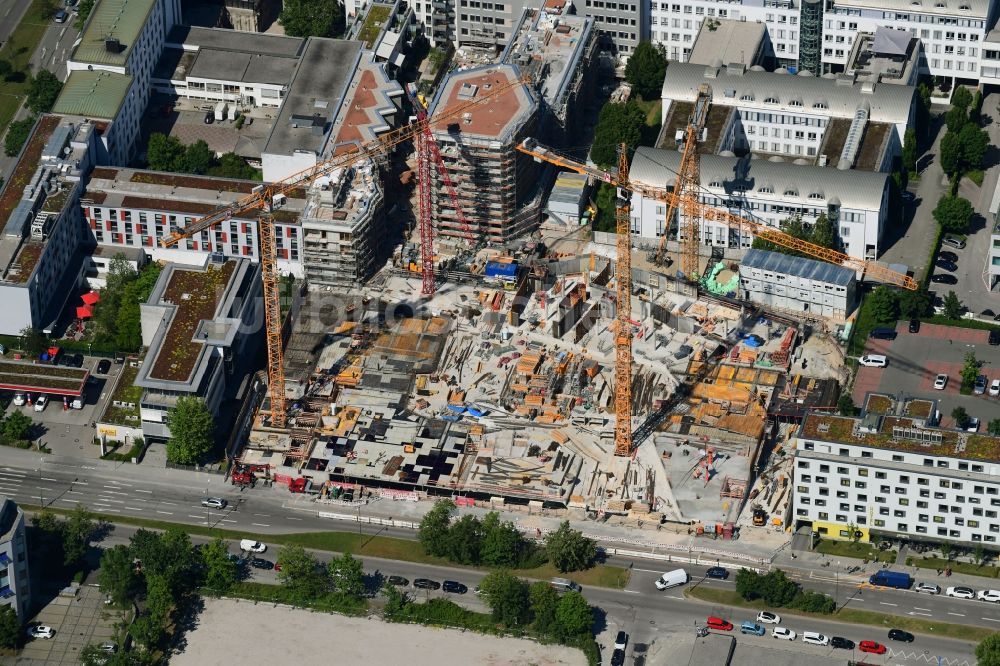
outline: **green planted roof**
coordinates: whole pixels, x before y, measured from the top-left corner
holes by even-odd
[[[124,66],[128,56],[139,37],[150,13],[157,0],[98,0],[92,10],[79,44],[74,51],[71,61],[116,66]],[[107,48],[106,40],[116,38],[120,44],[119,50]]]
[[[52,110],[54,114],[83,116],[88,118],[114,120],[121,107],[132,83],[133,78],[128,75],[105,71],[76,70],[70,73]]]

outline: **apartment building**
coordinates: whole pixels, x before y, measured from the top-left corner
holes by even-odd
[[[866,542],[873,535],[962,544],[996,544],[1000,535],[1000,462],[996,454],[1000,438],[930,426],[927,419],[866,412],[863,419],[812,413],[806,415],[796,437],[793,502],[795,527],[808,525],[825,538],[850,540],[850,526],[855,526]]]
[[[757,249],[750,249],[739,262],[740,288],[742,297],[752,302],[790,312],[842,321],[854,310],[857,294],[855,271],[825,262]]]
[[[685,58],[685,62],[707,66],[716,66],[720,64],[740,64],[749,67],[758,65],[770,70],[774,68],[775,57],[765,24],[758,22],[735,21],[730,19],[713,19],[702,23],[693,44]]]
[[[83,250],[86,240],[79,204],[82,189],[81,180],[90,168],[93,157],[98,151],[98,128],[92,123],[75,124],[53,115],[45,115],[38,120],[18,159],[13,172],[0,193],[0,219],[5,223],[0,240],[0,307],[4,313],[0,320],[0,334],[17,335],[26,327],[47,331],[53,328],[66,303],[82,280],[85,264]]]
[[[304,237],[303,260],[306,276],[310,284],[327,288],[355,286],[370,277],[389,249],[385,243],[384,167],[372,160],[366,160],[317,181],[308,191],[306,205],[301,218]],[[383,65],[368,51],[362,59],[348,86],[348,92],[336,110],[330,139],[331,155],[346,152],[398,126],[403,120],[399,107],[403,93],[402,87],[388,76]]]
[[[907,32],[878,26],[874,33],[864,33],[857,35],[849,57],[846,72],[860,81],[894,83],[909,86],[916,86],[923,56],[920,40]]]
[[[90,119],[102,122],[101,143],[104,149],[98,157],[101,163],[124,165],[133,157],[141,117],[146,107],[152,87],[151,78],[169,31],[181,21],[180,0],[99,0],[94,6],[82,33],[67,61],[68,77],[52,112],[79,120]]]
[[[494,95],[489,102],[449,120],[433,123],[431,128],[453,182],[468,228],[464,227],[438,171],[434,170],[432,219],[439,235],[485,240],[503,243],[534,229],[539,222],[541,195],[537,174],[538,168],[531,158],[517,151],[516,146],[527,137],[534,136],[538,124],[539,106],[534,93],[528,86],[521,84]],[[450,73],[438,90],[429,108],[431,117],[472,101],[497,86],[507,85],[520,79],[518,68],[508,65],[489,65]]]
[[[0,496],[0,605],[13,607],[20,621],[25,623],[30,618],[31,602],[29,569],[25,528],[25,515],[13,500]]]
[[[987,258],[986,276],[988,280],[988,286],[991,291],[1000,290],[1000,180],[995,187],[989,211],[991,215],[987,223],[990,227],[990,243]]]
[[[94,169],[80,203],[91,241],[101,247],[141,249],[153,259],[191,265],[203,265],[209,255],[221,255],[228,258],[246,258],[259,263],[259,244],[256,211],[245,211],[169,248],[162,247],[161,243],[172,234],[224,205],[230,204],[251,193],[261,185],[256,181],[178,174],[123,168],[99,167]],[[273,213],[279,272],[304,277],[302,246],[303,234],[300,216],[306,207],[305,193],[282,200]]]
[[[140,365],[134,385],[143,389],[140,405],[141,427],[146,441],[170,439],[167,415],[181,396],[202,397],[212,415],[218,416],[223,401],[234,397],[247,371],[247,360],[255,355],[263,338],[263,312],[261,266],[246,259],[218,260],[212,257],[199,267],[166,264],[147,302],[140,305],[142,340],[147,352]]]
[[[884,173],[871,173],[765,160],[716,155],[701,155],[699,201],[775,227],[789,217],[798,216],[809,226],[823,213],[832,221],[844,253],[860,259],[874,259],[881,253],[880,243],[889,213],[889,176]],[[630,171],[630,180],[654,188],[673,188],[682,155],[678,151],[639,147],[634,156]],[[632,198],[632,232],[640,238],[658,242],[667,227],[670,231],[669,239],[676,240],[676,222],[666,223],[666,202],[634,192]],[[702,220],[700,236],[704,245],[725,249],[749,249],[754,237],[746,230],[732,228],[722,222]]]
[[[765,71],[757,66],[732,65],[707,67],[692,63],[671,63],[667,70],[662,90],[663,147],[673,147],[686,126],[692,105],[705,85],[711,92],[711,110],[706,124],[707,138],[702,151],[775,155],[840,169],[891,170],[894,160],[901,152],[906,129],[913,124],[916,91],[912,86],[883,84],[871,81],[857,81],[855,76],[843,75],[833,78]]]

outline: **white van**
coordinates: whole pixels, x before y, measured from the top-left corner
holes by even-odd
[[[240,542],[240,549],[243,551],[257,553],[262,553],[266,551],[266,545],[265,545],[258,541],[247,539],[242,539]]]
[[[870,367],[879,367],[883,368],[887,366],[887,358],[885,355],[872,354],[863,356],[859,359],[859,363],[863,366]]]
[[[658,590],[663,590],[685,584],[689,581],[687,572],[683,569],[678,569],[664,573],[659,579],[654,582]]]
[[[582,587],[577,583],[568,579],[562,578],[553,578],[550,582],[550,586],[560,592],[569,592],[571,591],[582,592]]]

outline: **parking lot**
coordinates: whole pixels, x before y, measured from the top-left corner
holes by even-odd
[[[147,138],[150,133],[157,132],[174,136],[184,144],[189,145],[199,140],[204,140],[212,151],[219,155],[232,151],[246,158],[259,159],[273,123],[273,116],[277,113],[272,109],[254,109],[247,112],[248,121],[238,130],[235,123],[226,120],[205,124],[205,116],[216,105],[200,100],[179,99],[168,101],[159,98],[149,104],[149,110],[143,120],[142,130]],[[165,115],[162,110],[168,103],[173,110]],[[249,118],[253,118],[253,123],[249,125]]]
[[[93,444],[94,432],[92,425],[102,413],[122,365],[112,363],[108,375],[96,374],[96,367],[102,359],[95,357],[85,357],[83,366],[91,371],[91,379],[85,388],[83,409],[64,409],[63,400],[58,396],[52,396],[43,411],[35,411],[33,405],[15,406],[12,401],[7,407],[7,411],[20,410],[42,427],[37,439],[56,454],[90,457],[100,457],[99,447]],[[33,401],[38,394],[32,394]]]
[[[114,624],[120,620],[120,611],[113,610],[104,604],[105,597],[96,586],[84,585],[79,587],[75,596],[56,596],[32,619],[32,623],[40,623],[51,627],[56,631],[52,639],[29,639],[22,651],[13,663],[26,666],[78,665],[80,661],[79,652],[89,644],[113,640]]]
[[[981,370],[989,382],[1000,377],[1000,346],[987,345],[988,331],[923,324],[917,334],[908,333],[906,321],[897,325],[897,337],[894,341],[869,339],[864,353],[885,354],[889,362],[887,368],[860,367],[855,383],[853,397],[856,405],[862,405],[866,394],[873,391],[894,395],[912,396],[939,401],[937,408],[942,414],[943,427],[954,427],[951,411],[958,406],[964,407],[970,416],[979,418],[983,425],[1000,415],[1000,399],[987,395],[963,395],[959,394],[960,374],[966,353],[973,352],[982,363]],[[935,390],[932,385],[937,374],[948,374],[949,380],[945,390]]]

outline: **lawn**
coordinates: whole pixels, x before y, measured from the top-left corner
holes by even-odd
[[[370,9],[366,17],[363,25],[358,35],[357,39],[366,43],[367,47],[371,48],[375,39],[377,38],[390,14],[391,10],[391,6],[378,4],[373,4]]]
[[[23,96],[12,94],[8,92],[2,92],[0,95],[0,135],[1,137],[16,114],[23,100]],[[4,85],[0,83],[0,90]]]
[[[984,172],[981,170],[971,170],[965,174],[966,177],[978,186],[982,187],[984,176]]]
[[[939,570],[943,570],[949,568],[955,573],[991,578],[997,578],[1000,573],[1000,569],[992,565],[979,565],[969,562],[958,562],[936,557],[916,558],[910,556],[907,560],[907,565],[922,568]]]
[[[34,0],[25,13],[20,23],[0,49],[0,59],[10,63],[13,70],[8,80],[0,79],[0,137],[4,134],[9,123],[27,92],[30,73],[29,62],[37,46],[42,40],[44,33],[51,24],[50,18],[57,5],[56,0]]]
[[[991,330],[999,327],[996,323],[975,319],[950,319],[942,315],[933,315],[935,316],[921,318],[921,321],[926,323],[963,328],[986,330]]]
[[[645,127],[642,133],[642,145],[654,145],[659,134],[661,123],[661,113],[662,101],[658,99],[647,101],[637,95],[631,99],[645,114]]]
[[[815,552],[834,556],[876,560],[876,550],[868,543],[845,541],[829,540],[823,539],[815,548]],[[895,562],[897,552],[893,550],[877,552],[877,561]]]
[[[346,532],[314,532],[268,535],[174,523],[156,520],[100,513],[96,512],[97,517],[108,522],[125,524],[152,529],[163,530],[173,527],[181,527],[189,534],[233,540],[247,538],[266,541],[271,544],[296,544],[308,549],[337,552],[349,552],[354,555],[450,567],[462,567],[445,559],[426,554],[418,542],[411,540]],[[569,578],[583,585],[622,589],[628,584],[630,573],[628,569],[599,563],[588,570],[564,574],[557,573],[551,565],[547,564],[541,567],[513,571],[520,576],[541,579],[546,579],[558,576]],[[29,505],[21,505],[24,510],[38,512],[40,507]],[[70,510],[48,507],[52,512],[69,514]],[[463,567],[471,570],[478,567]]]
[[[831,615],[816,613],[781,607],[780,611],[782,615],[793,615],[820,618],[862,625],[899,628],[918,633],[941,636],[968,641],[979,641],[993,633],[989,628],[929,621],[910,617],[893,615],[849,608],[842,609]],[[763,600],[745,601],[734,591],[696,586],[685,589],[685,596],[720,605],[761,610],[772,610]]]

